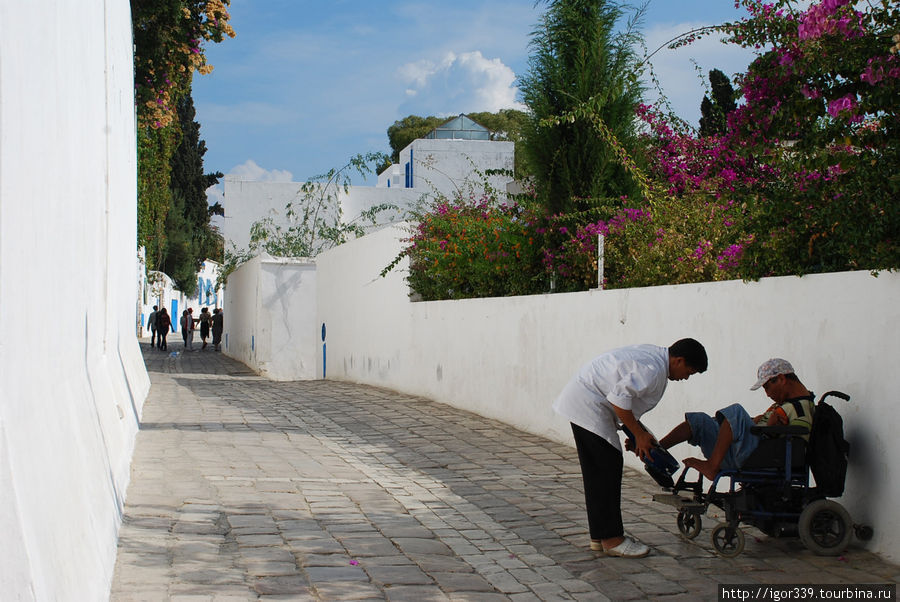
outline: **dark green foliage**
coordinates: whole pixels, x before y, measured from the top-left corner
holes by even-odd
[[[700,136],[721,135],[725,133],[727,116],[736,109],[735,93],[730,81],[724,73],[716,68],[709,72],[709,79],[711,87],[710,93],[712,100],[705,94],[701,105]]]
[[[569,213],[618,204],[620,196],[637,194],[638,188],[605,139],[597,135],[594,125],[586,120],[565,120],[555,125],[546,125],[546,121],[588,105],[595,116],[604,123],[621,146],[631,153],[638,145],[634,112],[642,94],[638,62],[634,49],[642,39],[636,29],[641,14],[639,10],[625,25],[619,24],[624,12],[619,4],[602,0],[550,0],[541,21],[532,35],[528,74],[519,81],[524,101],[532,112],[526,127],[524,148],[529,169],[535,178],[538,196],[549,214]]]
[[[423,137],[440,125],[447,121],[448,118],[443,118],[431,116],[425,118],[415,115],[410,115],[401,120],[397,121],[387,129],[387,133],[392,154],[390,158],[393,163],[399,163],[399,152],[414,140]]]
[[[194,121],[195,111],[189,88],[188,93],[179,99],[177,106],[177,122],[181,132],[180,140],[170,161],[172,204],[166,220],[167,243],[162,263],[162,269],[174,279],[177,287],[187,294],[193,294],[196,283],[196,273],[206,258],[222,261],[220,236],[210,227],[210,215],[217,209],[209,207],[205,189],[217,183],[223,173],[203,174],[203,156],[206,151],[205,142],[200,139],[200,124]]]

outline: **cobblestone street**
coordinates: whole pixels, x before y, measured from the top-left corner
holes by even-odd
[[[273,382],[257,377],[241,364],[210,350],[173,356],[150,348],[146,341],[141,344],[152,382],[136,444],[112,591],[111,600],[517,600],[715,600],[719,583],[896,583],[900,569],[855,546],[838,558],[814,556],[796,539],[774,540],[748,528],[746,552],[734,560],[717,557],[708,536],[717,519],[704,517],[704,533],[690,542],[679,536],[673,508],[651,501],[658,486],[645,474],[627,470],[623,502],[626,531],[652,547],[651,556],[636,561],[605,557],[589,550],[577,454],[571,448],[438,403],[382,389],[333,381]]]

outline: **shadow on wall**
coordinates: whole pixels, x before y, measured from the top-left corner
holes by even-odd
[[[877,454],[870,442],[871,434],[867,433],[857,427],[846,429],[845,438],[850,444],[848,472],[848,477],[852,475],[853,483],[864,484],[866,488],[866,496],[861,496],[853,512],[853,518],[858,523],[871,524],[872,517],[877,516],[876,504],[884,500],[883,476],[889,473],[884,457]]]

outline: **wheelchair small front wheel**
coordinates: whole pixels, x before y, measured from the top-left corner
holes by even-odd
[[[728,524],[720,523],[713,531],[711,536],[713,545],[719,555],[728,558],[733,558],[741,554],[745,545],[745,540],[743,532],[736,526],[730,528]]]
[[[700,514],[695,511],[685,509],[681,509],[678,514],[677,519],[677,525],[680,533],[687,539],[694,539],[700,532],[702,528],[702,522]]]
[[[839,503],[826,499],[819,499],[806,506],[801,513],[798,524],[799,537],[804,545],[815,554],[825,556],[835,556],[843,552],[849,544],[853,533],[850,515]]]

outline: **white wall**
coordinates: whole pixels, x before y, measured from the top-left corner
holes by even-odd
[[[318,322],[327,324],[327,377],[385,387],[438,400],[571,445],[570,426],[551,412],[551,402],[580,365],[600,352],[622,345],[647,342],[665,346],[688,335],[704,343],[711,358],[709,372],[670,385],[663,403],[644,420],[659,437],[683,419],[684,411],[710,411],[736,401],[761,411],[769,404],[762,391],[750,392],[758,365],[773,355],[790,359],[804,383],[817,394],[837,388],[853,396],[850,405],[834,400],[845,421],[845,431],[853,451],[845,496],[841,500],[856,521],[875,526],[875,538],[866,546],[892,560],[900,559],[900,517],[892,506],[900,491],[900,441],[892,433],[900,375],[895,366],[900,354],[895,325],[900,319],[900,273],[883,273],[875,279],[867,272],[776,278],[750,283],[737,281],[650,288],[443,302],[410,303],[403,273],[395,271],[383,279],[377,274],[396,257],[408,232],[397,225],[326,252],[318,257]],[[680,458],[694,454],[688,445],[673,450]],[[635,468],[639,464],[628,453],[627,460]]]
[[[345,191],[339,188],[336,192],[344,223],[356,220],[362,212],[380,204],[390,203],[400,208],[401,212],[384,212],[379,214],[378,221],[382,225],[402,218],[402,211],[414,207],[424,199],[432,198],[437,194],[450,198],[460,195],[467,199],[471,187],[476,185],[477,190],[483,190],[482,181],[473,175],[474,170],[506,169],[512,172],[514,165],[514,143],[505,141],[417,139],[405,148],[400,155],[401,164],[385,170],[378,179],[378,186],[351,186]],[[270,216],[275,224],[285,227],[289,224],[285,209],[290,202],[299,203],[303,200],[302,183],[247,181],[233,175],[225,175],[224,198],[225,216],[222,230],[227,250],[233,245],[240,250],[247,249],[250,239],[250,228],[253,223]],[[403,164],[413,159],[413,188],[404,188]],[[509,176],[493,175],[487,179],[498,191],[505,192]],[[399,188],[395,182],[387,188],[387,178],[399,169]]]
[[[224,202],[225,214],[222,231],[226,249],[231,250],[230,243],[240,250],[248,248],[250,237],[250,228],[253,223],[267,217],[271,217],[279,224],[286,224],[285,208],[289,203],[300,200],[302,183],[292,182],[270,182],[246,181],[237,176],[226,175],[224,181]]]
[[[401,183],[405,180],[404,169],[406,164],[411,162],[413,173],[412,182],[413,188],[425,191],[438,191],[445,196],[452,198],[456,192],[470,192],[466,188],[466,183],[477,185],[477,191],[484,191],[480,180],[471,181],[478,176],[473,173],[476,169],[482,171],[489,169],[501,169],[513,172],[515,143],[508,141],[434,139],[416,139],[400,152],[399,159]],[[510,177],[497,175],[488,178],[492,186],[503,192]],[[379,180],[379,185],[386,185],[386,180]]]
[[[272,258],[264,254],[247,262],[229,275],[224,315],[223,351],[229,356],[239,360],[258,373],[274,380],[303,380],[317,378],[316,363],[321,337],[317,329],[316,302],[316,265],[309,260]]]
[[[0,0],[0,324],[0,515],[0,590],[6,600],[102,600],[108,597],[133,445],[142,405],[149,387],[135,334],[137,287],[135,130],[130,15],[128,2],[36,0],[27,3]]]

